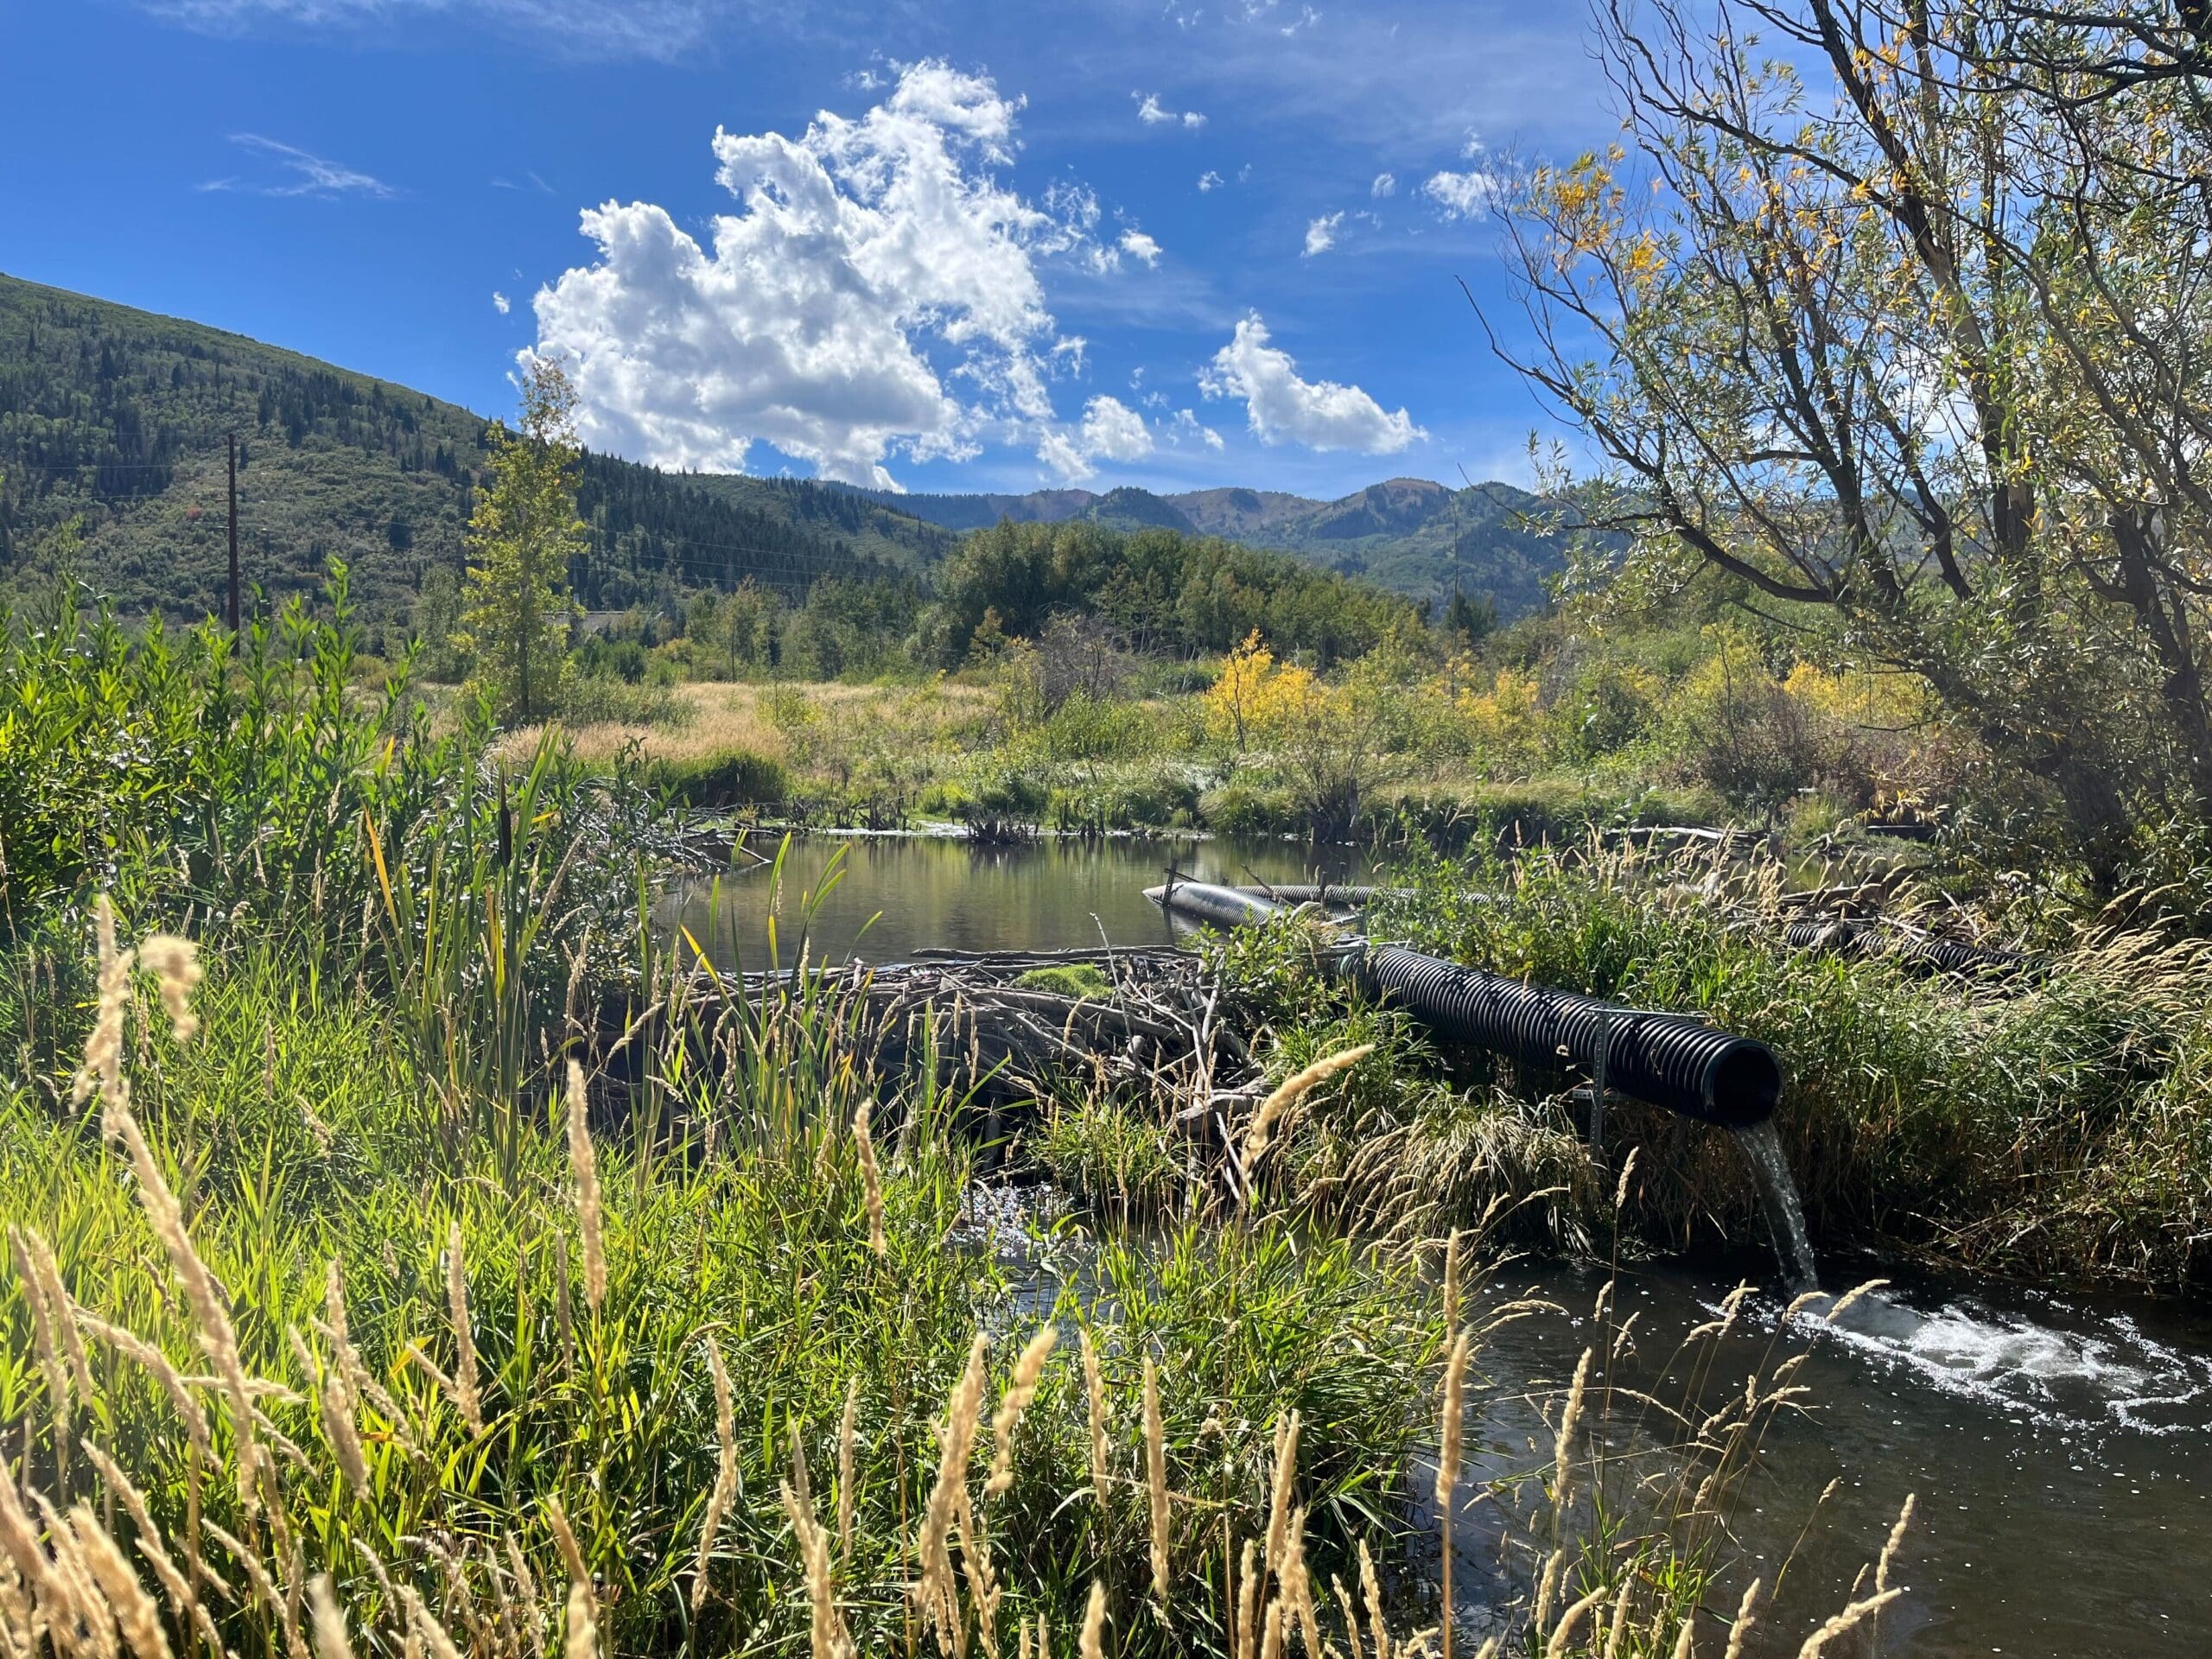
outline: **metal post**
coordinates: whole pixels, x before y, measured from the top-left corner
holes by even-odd
[[[234,430],[228,437],[228,552],[227,624],[234,635],[240,631],[241,615],[237,483],[238,445]]]
[[[1588,1144],[1592,1163],[1602,1164],[1604,1154],[1604,1119],[1608,1088],[1608,1067],[1616,1010],[1608,1006],[1600,1008],[1598,1013]]]

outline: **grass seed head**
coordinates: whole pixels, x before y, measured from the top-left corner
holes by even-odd
[[[984,1491],[987,1497],[1001,1494],[1012,1485],[1014,1436],[1024,1414],[1034,1398],[1043,1370],[1057,1342],[1057,1329],[1048,1323],[1033,1336],[1019,1357],[991,1423],[995,1448],[994,1461]]]
[[[568,1065],[568,1140],[582,1242],[586,1301],[594,1315],[600,1312],[606,1294],[607,1270],[603,1236],[603,1208],[594,1149],[588,1127],[587,1092],[582,1068],[572,1059]]]
[[[1111,1446],[1108,1433],[1109,1409],[1097,1353],[1087,1325],[1079,1327],[1078,1334],[1086,1385],[1087,1407],[1091,1446],[1091,1471],[1095,1495],[1102,1513],[1109,1508],[1109,1486],[1111,1465]]]
[[[456,1347],[456,1367],[454,1379],[455,1404],[473,1431],[480,1434],[485,1427],[479,1389],[477,1357],[472,1333],[461,1230],[458,1219],[449,1223],[447,1254],[447,1286],[449,1313]]]
[[[1149,1355],[1144,1361],[1143,1402],[1147,1468],[1150,1504],[1152,1565],[1155,1595],[1164,1603],[1169,1595],[1169,1510],[1160,1396],[1156,1366]]]

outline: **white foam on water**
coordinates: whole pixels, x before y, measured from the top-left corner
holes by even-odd
[[[2150,1433],[2204,1432],[2202,1403],[2212,1397],[2212,1359],[2177,1351],[2147,1337],[2125,1315],[2101,1319],[2093,1332],[2041,1324],[2024,1314],[1992,1310],[1965,1298],[1924,1313],[1895,1299],[1872,1293],[1853,1301],[1832,1325],[1815,1303],[1800,1313],[1799,1329],[1848,1344],[1869,1357],[1906,1370],[1942,1392],[1961,1395],[2063,1428],[2123,1427]],[[2193,1421],[2169,1419],[2169,1412],[2194,1405]]]

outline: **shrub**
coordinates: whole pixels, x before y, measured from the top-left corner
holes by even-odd
[[[721,808],[780,804],[791,796],[790,781],[785,767],[778,760],[743,748],[731,748],[696,755],[660,757],[648,764],[645,780],[675,801],[696,807]]]

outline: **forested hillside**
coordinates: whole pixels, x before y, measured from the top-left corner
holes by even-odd
[[[1412,598],[1441,601],[1458,590],[1476,600],[1489,598],[1506,619],[1537,611],[1546,603],[1545,582],[1562,568],[1563,549],[1534,522],[1544,503],[1514,486],[1489,482],[1455,491],[1429,480],[1396,478],[1329,502],[1288,493],[1229,487],[1161,495],[1128,486],[1102,494],[1083,490],[1046,490],[1024,495],[981,494],[874,496],[933,523],[962,531],[1007,519],[1016,523],[1086,521],[1120,530],[1165,528],[1298,554],[1307,562],[1372,582]]]
[[[275,595],[313,586],[333,556],[353,565],[354,591],[371,615],[404,613],[427,569],[459,563],[482,450],[483,418],[459,406],[231,334],[0,276],[0,564],[12,575],[44,569],[67,552],[57,534],[73,521],[80,531],[79,569],[124,607],[198,614],[218,607],[226,563],[225,450],[229,434],[239,435],[241,556],[247,577]],[[730,586],[745,578],[796,597],[822,574],[868,575],[888,564],[933,563],[954,539],[942,529],[836,493],[773,480],[683,478],[604,456],[587,457],[579,498],[592,546],[571,575],[580,600],[600,609],[688,588]]]
[[[199,615],[219,608],[226,566],[226,444],[238,435],[241,561],[246,579],[276,597],[315,587],[333,556],[353,567],[354,594],[371,619],[404,620],[430,569],[461,567],[465,530],[486,460],[484,418],[458,405],[234,334],[0,276],[0,574],[41,575],[65,559],[126,610]],[[1307,563],[1418,598],[1488,597],[1507,619],[1540,608],[1560,553],[1524,519],[1535,500],[1503,485],[1454,492],[1425,480],[1395,480],[1333,502],[1228,487],[1166,497],[1134,488],[1008,495],[889,497],[800,480],[673,473],[587,454],[578,497],[590,544],[569,572],[575,596],[590,609],[678,608],[687,594],[752,584],[796,607],[819,577],[928,576],[970,531],[1000,522],[1078,521],[1119,531],[1150,530],[1287,550]],[[1254,572],[1212,548],[1205,585],[1227,582],[1218,614],[1250,610]],[[1351,589],[1297,583],[1294,607]],[[1147,635],[1219,633],[1219,627],[1147,623]],[[1265,588],[1284,587],[1285,571],[1270,567]],[[1328,632],[1306,615],[1300,635]]]

